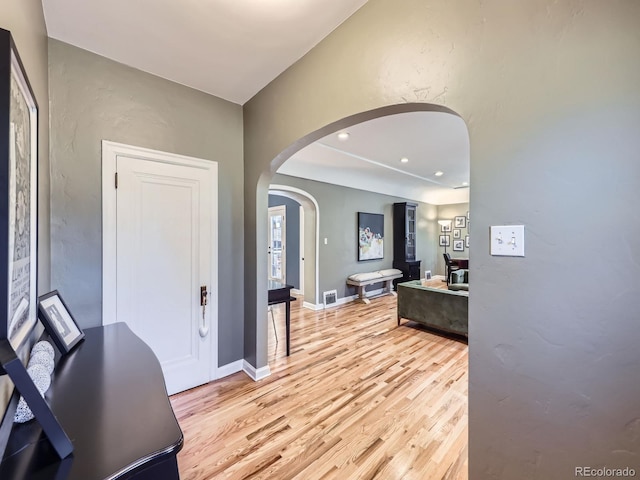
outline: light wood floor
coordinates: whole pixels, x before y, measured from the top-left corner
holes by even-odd
[[[417,479],[467,479],[467,412],[468,348],[465,343],[433,334],[411,322],[397,326],[395,297],[385,296],[373,300],[369,306],[353,303],[316,313],[301,307],[301,300],[292,304],[291,357],[284,356],[284,307],[275,308],[279,342],[276,346],[269,316],[269,360],[272,376],[255,383],[242,372],[201,387],[170,397],[185,438],[184,448],[177,457],[182,480],[223,478],[236,479]]]

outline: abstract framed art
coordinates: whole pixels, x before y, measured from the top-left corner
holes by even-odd
[[[358,212],[358,261],[382,259],[384,256],[384,214],[375,214],[362,212]]]

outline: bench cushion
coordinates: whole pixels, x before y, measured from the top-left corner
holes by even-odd
[[[387,276],[402,275],[402,271],[398,269],[392,268],[393,269],[388,269],[380,270],[379,272],[381,275],[386,277]]]
[[[382,277],[379,272],[366,272],[362,273],[354,274],[348,277],[350,281],[351,280],[357,282],[363,282],[371,280],[378,279]]]

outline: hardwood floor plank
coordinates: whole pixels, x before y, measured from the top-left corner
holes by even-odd
[[[171,397],[171,401],[185,437],[184,447],[178,456],[180,473],[183,480],[224,479],[372,479],[467,480],[468,392],[468,348],[465,342],[438,335],[409,321],[397,326],[395,296],[374,298],[368,306],[353,303],[323,311],[313,311],[301,308],[301,301],[291,303],[291,357],[285,357],[284,326],[284,308],[273,307],[279,340],[276,344],[270,317],[264,316],[268,324],[270,377],[255,383],[242,372]]]

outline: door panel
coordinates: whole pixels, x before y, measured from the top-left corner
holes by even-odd
[[[200,326],[208,326],[211,311],[216,305],[208,305],[203,315],[200,303],[200,285],[210,287],[211,184],[208,172],[202,169],[119,156],[117,161],[118,177],[117,204],[117,320],[126,322],[152,349],[160,361],[170,395],[210,381],[211,347],[211,335],[201,336]]]

